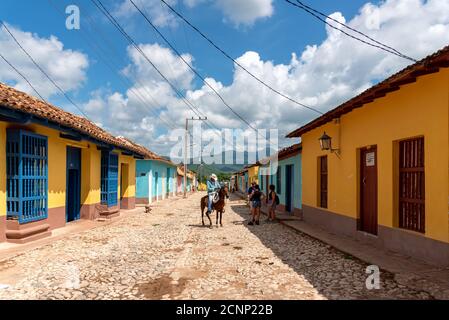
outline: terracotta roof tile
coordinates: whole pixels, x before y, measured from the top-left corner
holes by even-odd
[[[93,123],[87,119],[65,111],[50,104],[42,101],[34,97],[4,84],[0,82],[0,107],[22,112],[36,117],[50,121],[62,126],[72,129],[81,134],[87,135],[101,142],[136,153],[142,156],[146,156],[152,152],[148,150],[144,151],[141,146],[136,145],[133,143],[127,143],[122,139],[117,138],[103,129]]]

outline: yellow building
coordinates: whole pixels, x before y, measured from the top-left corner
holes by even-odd
[[[248,178],[249,184],[253,183],[254,182],[257,184],[259,184],[259,165],[255,164],[254,164],[247,167],[248,171]]]
[[[301,137],[303,150],[302,156],[303,212],[305,222],[319,225],[335,233],[350,236],[383,248],[395,251],[439,265],[449,266],[449,226],[448,205],[449,183],[448,165],[449,155],[449,46],[396,74],[320,117],[289,134],[288,137]]]
[[[0,240],[21,243],[49,235],[53,229],[65,226],[67,222],[80,219],[94,219],[101,216],[111,216],[119,214],[119,209],[131,209],[135,207],[135,173],[136,157],[141,159],[145,156],[140,149],[121,138],[117,138],[85,119],[69,113],[0,83],[0,160]]]

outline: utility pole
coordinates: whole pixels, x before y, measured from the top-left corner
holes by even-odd
[[[187,196],[187,171],[188,173],[187,166],[187,151],[188,145],[187,141],[188,137],[188,129],[189,121],[203,121],[207,120],[207,117],[200,117],[196,118],[192,117],[191,119],[187,118],[186,119],[185,130],[185,134],[184,153],[184,187],[183,189],[184,193],[183,197],[186,198]]]

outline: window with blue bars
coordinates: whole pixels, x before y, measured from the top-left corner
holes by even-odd
[[[46,219],[48,215],[48,150],[47,137],[35,134],[24,130],[14,129],[7,129],[6,151],[7,189],[7,218],[10,220],[16,220],[21,224]]]
[[[118,154],[112,153],[108,151],[102,151],[101,166],[101,204],[111,207],[118,205]]]

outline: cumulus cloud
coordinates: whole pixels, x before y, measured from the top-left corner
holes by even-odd
[[[168,8],[159,0],[134,0],[137,6],[146,14],[148,14],[153,23],[157,26],[161,27],[165,27],[170,26],[172,27],[177,25],[177,21]],[[139,12],[129,0],[124,0],[115,11],[118,16],[128,18]],[[177,0],[165,0],[170,5],[177,5]]]
[[[47,38],[38,37],[38,35],[15,28],[7,24],[7,26],[19,42],[24,48],[61,88],[67,92],[80,88],[86,80],[86,71],[89,64],[87,56],[81,52],[65,49],[63,43],[54,36]],[[34,65],[4,29],[0,27],[0,51],[19,71],[25,75],[45,99],[59,92],[49,81]],[[9,83],[13,85],[19,90],[35,94],[27,83],[1,59],[0,62],[0,81]]]
[[[327,28],[327,37],[321,43],[308,45],[302,52],[292,53],[290,61],[284,64],[263,60],[257,52],[248,51],[236,60],[267,83],[299,101],[325,112],[341,103],[409,64],[409,61],[357,42],[331,28]],[[333,13],[332,17],[389,44],[408,55],[419,59],[441,48],[449,43],[449,1],[429,0],[425,2],[417,0],[389,0],[376,5],[369,3],[362,7],[357,15],[348,21],[340,12]],[[224,86],[218,79],[207,79],[239,114],[250,122],[252,126],[260,128],[279,128],[280,137],[319,115],[294,104],[268,90],[239,68],[235,67],[232,83]],[[174,70],[164,69],[165,73],[182,88],[190,101],[197,106],[219,127],[232,128],[248,128],[226,108],[207,86],[195,87],[192,74],[171,51],[156,44],[143,46],[148,55],[163,69],[164,61],[168,61]],[[186,117],[192,116],[192,113],[164,82],[131,50],[128,50],[132,64],[124,71],[131,78],[140,80],[135,89],[144,92],[150,92],[158,102],[158,114],[174,123],[181,128]],[[148,112],[132,98],[129,91],[120,98],[119,110],[134,115],[130,125],[119,119],[120,113],[110,112],[106,116],[111,127],[129,131],[130,137],[160,152],[168,154],[170,143],[167,138],[167,134],[160,135],[158,128],[149,127],[147,135],[145,124],[154,123],[156,127],[164,124],[157,118],[146,116]],[[281,145],[292,144],[291,140],[281,140]],[[194,63],[193,57],[187,54],[184,56]]]

